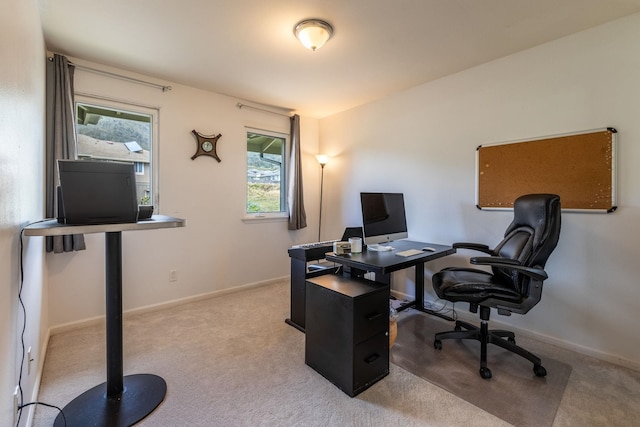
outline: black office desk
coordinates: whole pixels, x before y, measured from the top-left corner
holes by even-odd
[[[387,244],[395,249],[391,251],[364,251],[358,254],[338,255],[332,252],[326,254],[325,259],[348,267],[352,276],[361,276],[366,272],[376,272],[376,281],[390,285],[390,273],[411,267],[415,267],[415,300],[401,305],[397,311],[401,311],[413,307],[418,310],[432,314],[440,315],[424,308],[424,264],[429,261],[453,254],[457,251],[450,246],[404,240],[399,240]],[[408,257],[399,256],[395,253],[411,249],[420,249],[425,247],[433,247],[436,251],[426,251],[421,254]]]
[[[324,259],[327,252],[333,250],[333,245],[325,242],[327,244],[321,244],[301,247],[297,246],[291,248],[287,251],[290,257],[290,286],[291,290],[290,301],[291,313],[290,318],[285,319],[286,323],[305,333],[305,320],[306,280],[323,275],[332,273],[333,269],[318,269],[310,271],[307,264],[311,262]]]
[[[186,224],[184,219],[155,215],[150,220],[131,223],[73,226],[58,224],[56,219],[32,224],[24,229],[25,236],[48,236],[74,234],[105,233],[106,317],[107,376],[106,382],[96,386],[78,396],[63,408],[65,419],[59,414],[53,426],[79,427],[92,426],[117,427],[133,425],[151,413],[164,399],[166,392],[166,383],[160,376],[149,374],[123,375],[122,292],[122,256],[121,231],[182,227]]]

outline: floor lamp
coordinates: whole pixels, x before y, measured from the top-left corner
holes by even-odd
[[[322,210],[323,193],[324,167],[328,162],[329,158],[327,155],[319,154],[315,156],[321,167],[321,176],[320,199],[319,221],[318,228],[318,241],[320,241],[321,232]]]

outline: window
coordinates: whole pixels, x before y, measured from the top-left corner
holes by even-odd
[[[134,165],[134,169],[136,174],[139,175],[144,175],[145,171],[144,164],[143,162],[135,162]]]
[[[247,189],[246,214],[257,217],[267,216],[276,217],[286,215],[287,208],[286,203],[286,148],[288,136],[281,133],[247,128],[246,132],[247,150]]]
[[[76,107],[77,119],[78,158],[105,161],[120,161],[133,163],[136,176],[137,197],[140,205],[158,204],[157,175],[154,165],[156,156],[155,140],[158,110],[150,108],[81,97],[77,97]]]

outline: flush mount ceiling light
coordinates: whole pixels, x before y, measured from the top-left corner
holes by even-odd
[[[295,35],[305,47],[313,51],[317,50],[325,44],[333,35],[333,27],[326,21],[318,19],[307,19],[298,23],[294,28],[294,33]]]

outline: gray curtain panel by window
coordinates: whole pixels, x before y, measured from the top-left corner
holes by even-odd
[[[56,190],[58,185],[57,164],[57,159],[77,159],[77,150],[75,126],[73,78],[75,67],[62,55],[54,54],[52,61],[47,61],[46,76],[46,134],[45,149],[46,153],[45,168],[46,217],[53,218],[57,217]],[[59,253],[86,249],[84,238],[82,234],[60,236],[50,236],[46,238],[46,248],[47,252]]]
[[[288,230],[297,230],[307,227],[303,196],[303,187],[300,146],[300,118],[297,114],[290,117],[291,129],[291,138],[288,199],[289,220],[288,225]]]

